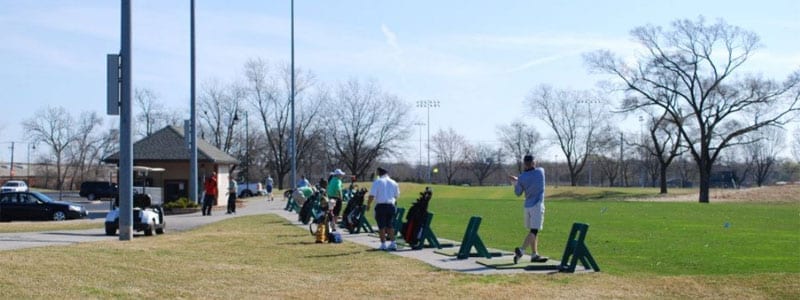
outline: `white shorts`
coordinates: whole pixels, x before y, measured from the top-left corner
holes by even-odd
[[[544,215],[545,209],[543,205],[538,205],[529,208],[525,208],[524,214],[525,224],[526,228],[531,229],[535,229],[542,230],[543,228]]]

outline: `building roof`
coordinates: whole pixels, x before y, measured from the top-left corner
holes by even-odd
[[[133,144],[133,151],[134,161],[188,161],[190,158],[190,154],[186,146],[183,129],[170,125],[159,130]],[[238,160],[204,140],[198,138],[197,143],[197,158],[198,162],[239,164]],[[105,163],[118,163],[119,159],[119,152],[117,152],[103,159]]]

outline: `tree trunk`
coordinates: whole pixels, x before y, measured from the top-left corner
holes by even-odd
[[[667,164],[662,163],[660,166],[660,194],[667,194]],[[681,187],[683,185],[682,181],[681,183]]]
[[[709,203],[710,176],[710,166],[707,167],[700,163],[699,174],[700,187],[699,196],[699,203]]]

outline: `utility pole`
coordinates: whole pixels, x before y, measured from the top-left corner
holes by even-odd
[[[132,240],[132,200],[133,170],[132,124],[132,105],[131,101],[132,97],[132,85],[131,28],[131,0],[121,0],[121,70],[120,127],[120,175],[119,190],[120,194],[119,203],[120,214],[119,219],[119,240]]]

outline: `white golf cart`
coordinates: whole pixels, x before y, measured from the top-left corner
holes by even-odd
[[[150,172],[163,172],[164,168],[155,168],[140,166],[133,166],[134,173],[143,178],[141,187],[133,186],[133,230],[137,232],[144,232],[144,235],[151,236],[154,232],[157,234],[163,234],[165,229],[164,211],[161,199],[160,194],[155,198],[147,192],[147,177]],[[119,227],[119,196],[114,201],[114,205],[109,211],[105,220],[105,234],[111,236],[116,235]]]

